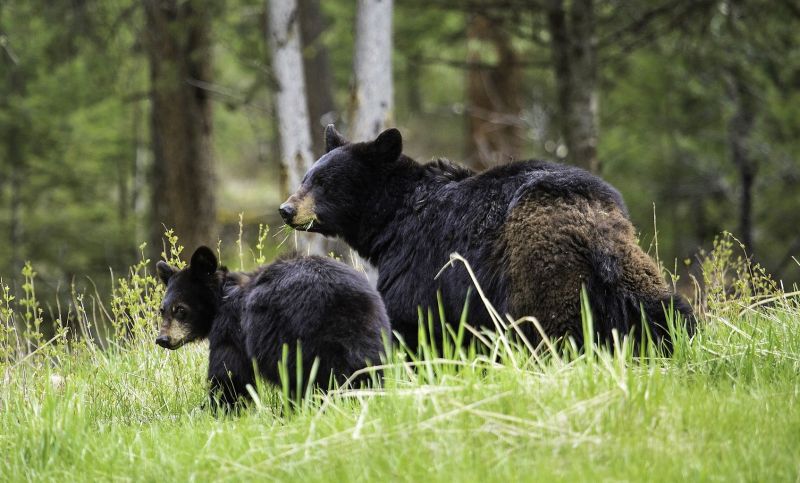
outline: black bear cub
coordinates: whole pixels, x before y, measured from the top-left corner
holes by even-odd
[[[176,349],[191,341],[208,338],[210,345],[208,375],[212,408],[218,401],[231,408],[240,398],[249,399],[246,384],[254,385],[253,361],[264,379],[280,385],[279,366],[283,358],[284,344],[288,347],[287,367],[290,388],[305,387],[310,382],[326,390],[332,380],[341,385],[358,370],[379,362],[384,351],[384,334],[389,337],[390,327],[384,305],[378,293],[370,287],[365,276],[344,264],[325,257],[286,257],[249,273],[228,271],[225,267],[219,267],[214,251],[202,245],[195,251],[187,268],[179,270],[162,261],[157,263],[157,274],[167,288],[161,307],[162,324],[156,343],[164,348]],[[302,364],[302,381],[297,379],[297,348],[299,342]],[[363,374],[353,380],[355,384],[368,381],[370,376]],[[319,363],[313,381],[309,381],[315,358]]]

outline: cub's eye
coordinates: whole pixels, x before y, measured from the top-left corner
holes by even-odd
[[[164,307],[165,306],[161,306],[160,308],[159,306],[159,313],[162,317],[164,316],[166,311]]]
[[[173,313],[173,317],[177,318],[178,319],[182,319],[186,316],[186,311],[184,307],[180,306],[174,306],[172,311]]]

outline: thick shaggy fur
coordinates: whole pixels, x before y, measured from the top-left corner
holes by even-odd
[[[653,261],[639,248],[620,193],[602,180],[579,168],[537,161],[517,162],[476,174],[442,160],[424,166],[401,154],[402,140],[398,130],[387,130],[370,143],[348,144],[330,125],[326,133],[327,153],[310,169],[298,191],[280,209],[288,225],[331,236],[338,235],[379,269],[378,285],[394,328],[412,348],[417,344],[417,307],[435,307],[437,291],[441,291],[446,314],[451,321],[459,319],[470,283],[465,268],[448,268],[438,279],[433,278],[455,251],[469,260],[485,293],[500,311],[518,317],[534,315],[550,337],[572,336],[581,342],[580,290],[585,285],[593,309],[598,339],[608,341],[614,328],[623,335],[640,329],[643,317],[655,338],[669,345],[664,310],[671,305],[683,316],[690,333],[695,323],[689,306],[678,296],[670,292]],[[471,300],[468,314],[471,325],[484,327],[490,323],[487,311],[478,300]],[[312,206],[314,211],[301,213],[311,223],[300,226],[293,217],[295,205]],[[538,339],[529,324],[527,336]]]
[[[210,344],[209,366],[210,398],[231,405],[241,397],[248,398],[247,384],[254,384],[253,360],[263,378],[275,384],[280,384],[278,368],[283,356],[283,345],[288,346],[287,366],[291,391],[297,387],[297,347],[300,343],[302,367],[301,387],[306,388],[315,359],[320,360],[313,384],[327,390],[332,379],[340,385],[361,368],[378,363],[384,350],[384,336],[390,333],[388,318],[379,294],[369,286],[366,276],[339,262],[326,257],[287,257],[248,273],[233,273],[217,268],[216,256],[207,247],[201,247],[195,254],[189,267],[179,271],[160,261],[158,268],[159,276],[168,285],[163,304],[164,321],[158,343],[169,348],[177,348],[187,342],[208,337]],[[169,337],[170,332],[185,336],[178,340]],[[368,379],[367,375],[354,379],[356,384]],[[183,326],[176,331],[174,325]]]

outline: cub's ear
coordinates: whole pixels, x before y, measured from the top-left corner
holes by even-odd
[[[343,145],[347,144],[347,140],[336,130],[333,124],[328,124],[325,129],[325,152],[327,153]]]
[[[383,162],[392,162],[397,160],[402,152],[402,137],[400,131],[394,128],[390,128],[380,133],[376,139],[371,143],[373,150]]]
[[[193,254],[190,261],[190,268],[195,274],[206,275],[212,274],[217,271],[218,263],[216,256],[212,250],[206,246],[200,246]]]
[[[177,271],[177,269],[171,266],[162,260],[157,263],[156,268],[157,275],[164,285],[166,285],[173,274],[174,275]]]

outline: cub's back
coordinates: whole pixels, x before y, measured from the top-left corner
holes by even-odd
[[[266,379],[278,382],[277,363],[282,359],[283,345],[288,345],[290,367],[295,359],[295,347],[299,340],[301,346],[304,371],[308,371],[316,357],[320,361],[317,384],[326,386],[331,373],[339,383],[369,363],[379,362],[384,349],[383,336],[390,336],[390,327],[382,299],[370,285],[364,275],[345,265],[328,258],[312,256],[282,259],[262,269],[247,287],[242,321],[248,357],[256,360]]]
[[[390,334],[390,327],[382,299],[375,289],[371,287],[365,275],[342,263],[326,257],[312,256],[283,258],[264,268],[249,285],[245,303],[245,330],[262,345],[291,343],[300,338],[305,345],[319,345],[327,343],[340,343],[354,347],[369,345],[380,340],[381,331]]]

